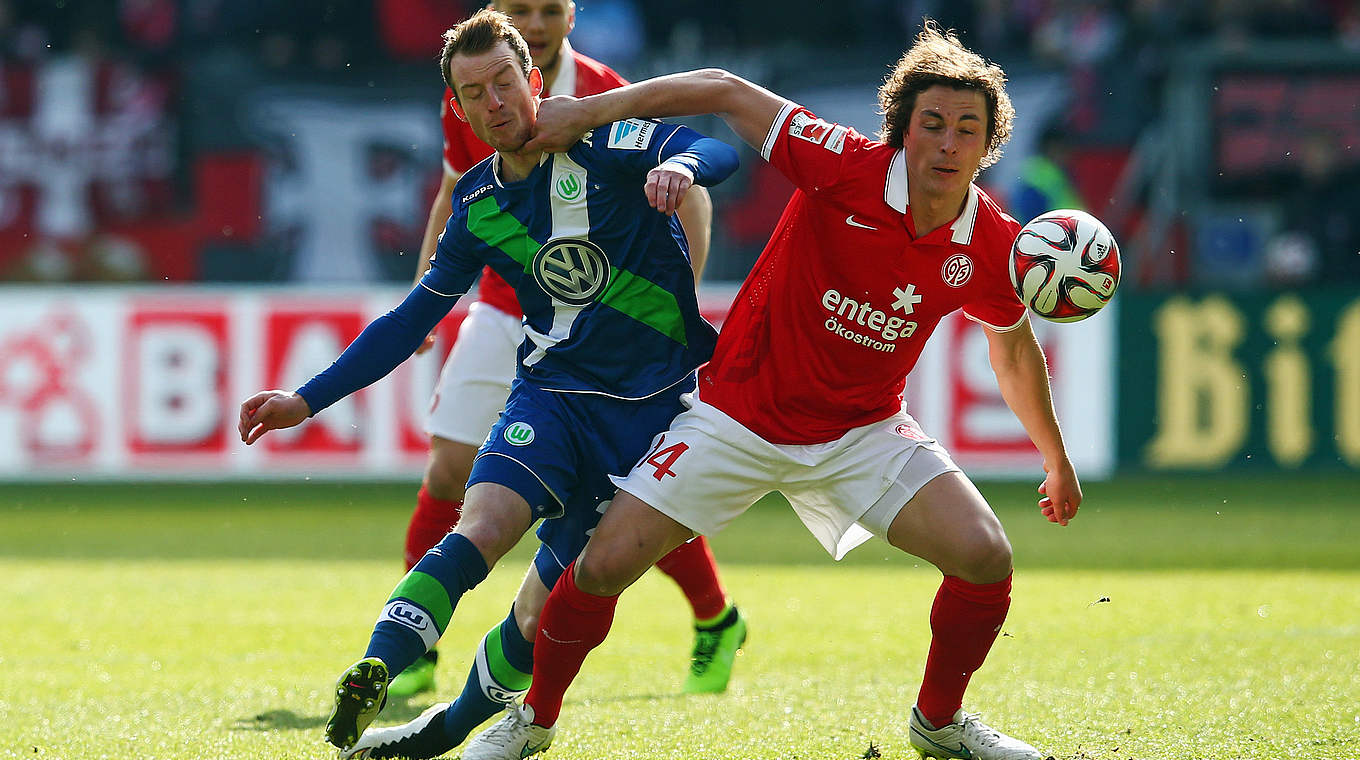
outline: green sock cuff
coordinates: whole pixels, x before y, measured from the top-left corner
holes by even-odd
[[[506,658],[503,647],[500,626],[498,625],[489,631],[480,644],[481,653],[493,679],[503,688],[514,691],[528,690],[532,680],[532,673],[526,673],[513,666]]]

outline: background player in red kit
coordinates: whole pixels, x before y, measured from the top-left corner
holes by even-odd
[[[1006,274],[1009,247],[1020,226],[972,182],[980,169],[996,160],[1011,131],[1013,113],[1001,71],[929,23],[880,88],[884,119],[882,141],[874,141],[724,71],[710,70],[662,77],[581,101],[549,101],[541,112],[536,147],[554,147],[586,129],[626,115],[665,116],[715,112],[798,187],[763,253],[738,296],[710,363],[700,370],[698,395],[627,477],[584,551],[555,586],[541,617],[532,685],[524,702],[467,746],[463,759],[520,758],[550,745],[565,691],[589,651],[605,639],[619,594],[658,557],[692,535],[718,531],[769,490],[781,490],[814,536],[837,558],[872,534],[937,566],[944,575],[930,615],[933,637],[918,699],[908,718],[910,742],[925,755],[1003,760],[1041,757],[1032,746],[995,731],[960,708],[970,675],[981,666],[1009,610],[1012,557],[1008,539],[989,505],[949,457],[899,406],[905,378],[939,319],[958,308],[985,328],[990,360],[1004,397],[1043,456],[1042,514],[1065,526],[1083,499],[1053,411],[1044,356]]]
[[[476,452],[504,406],[515,373],[516,351],[523,339],[521,311],[512,288],[487,267],[480,278],[479,298],[462,324],[454,348],[440,374],[427,425],[431,443],[430,456],[406,537],[405,561],[408,571],[457,524],[465,487]],[[724,691],[730,677],[732,661],[745,638],[746,623],[725,595],[708,542],[699,539],[679,547],[656,564],[680,585],[693,609],[696,631],[690,669],[682,689],[690,693]],[[628,83],[608,66],[574,51],[567,40],[575,22],[575,5],[567,0],[509,0],[491,4],[508,15],[528,43],[533,63],[541,70],[547,92],[586,97]],[[422,277],[450,212],[454,184],[463,173],[493,152],[449,107],[454,93],[446,88],[440,110],[444,139],[444,170],[441,186],[432,204],[415,279]],[[712,205],[705,188],[694,186],[677,213],[685,229],[697,282],[707,253]],[[388,692],[401,697],[432,689],[437,652],[433,650],[393,679]],[[530,571],[516,603],[517,622],[530,642],[536,628],[536,611],[548,592]],[[432,335],[421,351],[434,345]]]

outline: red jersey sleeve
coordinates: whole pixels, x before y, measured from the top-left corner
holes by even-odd
[[[440,110],[440,114],[443,137],[443,157],[444,171],[450,174],[461,175],[493,152],[491,148],[477,138],[467,123],[459,119],[450,106],[453,95],[452,91],[446,87]]]
[[[965,316],[995,330],[1006,331],[1019,326],[1026,316],[1026,310],[1010,281],[1009,264],[1011,245],[1021,226],[1014,219],[1000,211],[986,194],[979,191],[972,201],[978,204],[972,243],[976,261],[978,282],[969,301],[962,307]]]
[[[826,189],[838,181],[849,157],[857,153],[869,140],[847,126],[826,122],[805,108],[790,102],[785,104],[775,119],[760,150],[763,158],[778,169],[799,188],[811,195]]]

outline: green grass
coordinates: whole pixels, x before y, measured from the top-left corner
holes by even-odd
[[[334,676],[363,650],[373,618],[400,572],[399,554],[412,485],[222,484],[218,485],[0,486],[0,758],[330,758],[320,738]],[[1012,612],[987,665],[975,676],[968,703],[997,725],[1062,760],[1302,757],[1339,760],[1360,757],[1360,556],[1353,539],[1360,520],[1360,478],[1142,479],[1089,485],[1083,514],[1065,530],[1045,523],[1032,505],[1032,485],[984,484],[1016,547],[1017,576]],[[752,622],[751,637],[727,695],[692,699],[678,695],[690,639],[687,606],[668,580],[654,572],[623,597],[614,633],[587,664],[566,704],[554,758],[860,759],[872,743],[886,758],[911,758],[902,717],[914,698],[928,640],[927,612],[939,578],[934,570],[873,542],[833,564],[786,509],[763,503],[714,540],[726,583]],[[440,662],[441,695],[450,697],[481,634],[503,616],[530,554],[526,542],[460,605]],[[390,704],[382,721],[410,719],[426,704]]]

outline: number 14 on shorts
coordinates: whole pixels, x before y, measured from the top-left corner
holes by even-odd
[[[665,446],[666,435],[661,433],[656,439],[651,449],[640,461],[636,468],[641,468],[649,464],[653,469],[652,475],[657,481],[661,481],[667,476],[676,477],[676,473],[671,468],[684,453],[689,450],[688,444],[681,442]]]

